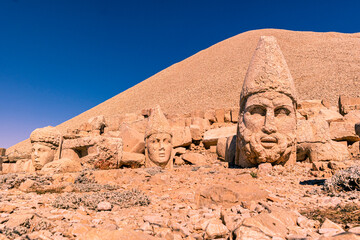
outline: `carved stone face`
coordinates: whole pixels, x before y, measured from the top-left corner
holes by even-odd
[[[240,115],[238,126],[238,140],[237,147],[239,156],[237,158],[238,165],[246,167],[255,166],[261,163],[269,162],[275,164],[283,164],[288,160],[295,144],[296,132],[296,115],[294,105],[292,99],[286,95],[276,92],[264,92],[251,95],[247,100]]]
[[[162,166],[162,167],[166,166],[169,161],[171,157],[172,147],[171,139],[171,135],[166,133],[158,133],[150,135],[146,141],[146,149],[149,160],[155,164],[155,165]]]
[[[42,168],[45,164],[54,160],[55,150],[50,147],[46,145],[41,143],[35,142],[32,146],[32,152],[31,157],[33,165],[36,171],[37,170],[41,170]]]

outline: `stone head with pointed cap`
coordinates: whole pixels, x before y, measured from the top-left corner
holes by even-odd
[[[172,135],[170,126],[167,119],[162,112],[158,105],[152,109],[149,119],[145,134],[145,166],[150,167],[159,166],[163,168],[172,169],[173,165],[172,155],[173,151],[172,142]]]
[[[30,136],[30,140],[32,144],[32,152],[31,156],[33,167],[34,165],[35,170],[41,170],[45,164],[54,160],[57,151],[61,140],[61,135],[59,131],[54,127],[49,126],[47,127],[35,129]]]
[[[296,140],[296,93],[293,80],[284,57],[278,45],[275,37],[269,36],[261,37],[251,61],[244,81],[240,98],[240,112],[238,125],[236,149],[235,164],[242,167],[253,167],[262,163],[281,164],[292,163],[296,161],[296,150],[295,146]]]

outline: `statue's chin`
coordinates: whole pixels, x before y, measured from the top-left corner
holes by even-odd
[[[277,143],[262,142],[261,139],[265,139],[263,138],[269,136],[261,132],[254,133],[245,128],[245,131],[242,131],[243,135],[242,137],[245,144],[245,150],[247,157],[248,161],[256,165],[263,163],[279,163],[286,162],[287,158],[286,154],[291,148],[292,142],[290,136],[285,135],[277,133],[271,135],[272,139]]]

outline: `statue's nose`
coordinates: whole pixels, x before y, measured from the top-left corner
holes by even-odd
[[[273,133],[277,131],[277,129],[275,125],[275,121],[274,116],[272,113],[267,113],[265,119],[264,126],[263,124],[262,130],[263,132],[269,134]]]

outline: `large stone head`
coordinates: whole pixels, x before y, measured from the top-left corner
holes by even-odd
[[[159,166],[163,168],[167,168],[171,169],[173,167],[172,154],[173,147],[172,146],[172,135],[170,126],[166,118],[162,112],[159,106],[156,106],[151,112],[145,134],[145,166],[148,167]]]
[[[294,83],[291,75],[283,55],[274,37],[261,37],[250,64],[244,81],[242,91],[240,97],[240,112],[238,125],[237,140],[235,164],[244,167],[251,167],[256,166],[262,163],[280,164],[284,164],[289,161],[294,162],[296,159],[296,151],[295,147],[296,139],[296,93]]]
[[[61,136],[59,131],[55,127],[47,126],[49,127],[35,129],[31,134],[30,138],[32,145],[32,152],[31,157],[33,165],[36,171],[41,170],[44,165],[49,162],[53,161],[58,148],[60,143]]]

